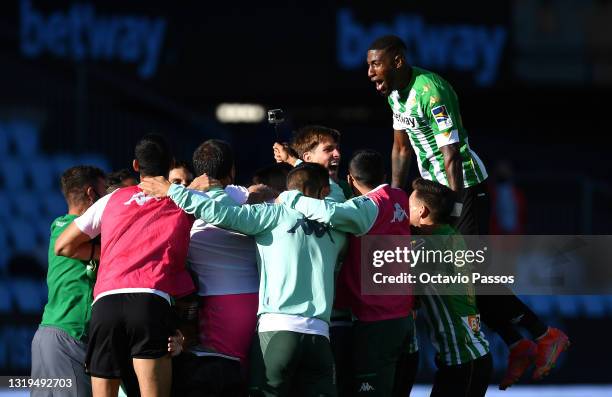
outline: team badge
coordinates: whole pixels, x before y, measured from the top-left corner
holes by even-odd
[[[474,334],[478,334],[480,331],[480,316],[478,315],[469,315],[471,316],[467,316],[467,320],[469,328],[471,329]]]
[[[445,106],[443,105],[432,108],[431,112],[435,120],[439,130],[445,130],[451,128],[453,125],[452,119],[450,117]]]

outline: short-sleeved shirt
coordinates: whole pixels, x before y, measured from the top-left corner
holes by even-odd
[[[424,286],[421,298],[423,312],[430,338],[440,360],[447,365],[456,365],[463,364],[483,356],[489,352],[489,344],[480,326],[480,314],[477,307],[473,286],[465,286],[465,292],[455,294],[439,293],[434,284]],[[439,236],[456,236],[457,238],[447,240],[452,244],[462,244],[460,238],[452,227],[445,225],[441,225],[431,234]],[[455,272],[455,266],[450,264],[451,272]],[[441,246],[437,249],[448,249],[448,246]],[[431,240],[436,244],[442,240]]]
[[[54,250],[55,242],[68,225],[76,219],[77,215],[64,215],[54,220],[50,229],[50,240],[48,254],[48,269],[47,273],[48,301],[44,309],[41,325],[54,327],[62,329],[75,339],[84,340],[88,331],[92,305],[94,279],[88,275],[87,268],[88,262],[61,256],[55,255]]]
[[[170,297],[181,297],[193,292],[195,288],[192,280],[185,266],[189,242],[189,235],[194,219],[182,211],[168,198],[158,199],[147,195],[137,186],[131,186],[118,189],[100,199],[75,221],[75,225],[84,233],[93,238],[101,233],[101,245],[100,264],[94,289],[94,301],[105,295],[118,293],[148,292],[157,294],[170,301]]]
[[[393,128],[407,133],[416,156],[420,174],[425,179],[435,181],[444,185],[449,186],[444,165],[444,158],[440,148],[447,145],[458,143],[460,150],[464,187],[471,187],[487,179],[487,173],[484,165],[478,156],[470,147],[466,130],[463,125],[459,109],[458,98],[451,85],[435,73],[416,67],[412,67],[412,75],[410,83],[403,89],[392,91],[387,100],[393,112]]]

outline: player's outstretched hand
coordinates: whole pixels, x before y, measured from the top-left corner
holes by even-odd
[[[161,176],[155,177],[142,177],[139,187],[144,191],[146,195],[156,197],[165,197],[171,185],[171,184],[165,177]]]
[[[185,338],[179,329],[177,329],[175,335],[168,337],[168,351],[172,357],[179,355],[183,350],[183,345]]]
[[[221,183],[216,179],[210,177],[204,173],[193,180],[188,187],[188,189],[196,190],[200,191],[205,192],[215,187],[223,187]]]

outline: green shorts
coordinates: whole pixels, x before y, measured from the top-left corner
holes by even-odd
[[[369,322],[355,321],[353,327],[353,396],[393,396],[393,391],[397,365],[402,353],[407,351],[407,345],[412,339],[412,335],[414,331],[413,316],[394,319]]]
[[[289,331],[272,331],[268,332],[259,332],[253,343],[250,358],[250,396],[314,396],[321,397],[336,396],[335,371],[333,357],[329,341],[326,337]]]

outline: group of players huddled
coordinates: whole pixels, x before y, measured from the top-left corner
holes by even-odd
[[[121,388],[126,395],[159,396],[409,396],[418,368],[418,346],[414,322],[424,319],[436,352],[436,372],[431,396],[484,396],[491,379],[492,364],[488,341],[480,328],[480,319],[501,336],[510,348],[507,372],[499,387],[504,389],[514,383],[534,364],[534,380],[546,375],[569,342],[564,332],[547,326],[509,290],[497,295],[479,294],[477,284],[453,294],[441,294],[433,286],[402,295],[362,293],[362,236],[450,236],[487,234],[488,202],[485,167],[468,143],[454,90],[440,75],[406,64],[404,44],[394,35],[376,39],[368,52],[368,75],[392,106],[394,135],[391,184],[386,184],[385,157],[370,149],[356,151],[349,160],[346,180],[338,177],[340,132],[317,124],[299,128],[290,144],[274,143],[275,164],[258,170],[250,187],[234,186],[236,160],[229,142],[213,139],[202,142],[193,153],[193,166],[176,163],[165,140],[159,135],[146,135],[136,144],[133,168],[139,175],[140,184],[127,173],[111,181],[96,167],[75,166],[62,175],[62,188],[69,210],[51,225],[48,274],[49,300],[32,343],[32,377],[73,378],[75,387],[59,392],[66,396],[116,396]],[[415,153],[421,175],[404,191],[407,169]],[[534,340],[523,338],[516,327],[528,329]],[[33,389],[32,395],[54,394],[51,390]]]

